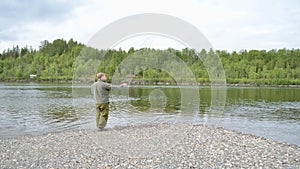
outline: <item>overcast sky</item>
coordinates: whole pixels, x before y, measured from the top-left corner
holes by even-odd
[[[198,28],[211,43],[215,49],[222,49],[230,51],[234,50],[238,51],[244,49],[263,49],[300,48],[300,1],[296,0],[183,0],[96,0],[0,0],[0,51],[18,45],[22,47],[26,45],[37,49],[42,40],[54,41],[52,40],[60,38],[67,40],[71,38],[80,42],[86,44],[93,35],[107,25],[124,17],[136,14],[147,13],[157,13],[166,14],[177,17],[186,21]],[[124,41],[124,49],[129,46],[138,47],[176,47],[176,44],[171,42],[171,40],[158,37],[144,36],[144,37],[128,40],[126,45]]]

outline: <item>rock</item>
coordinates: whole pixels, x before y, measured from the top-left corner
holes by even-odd
[[[180,141],[165,140],[165,135],[154,135],[155,132],[162,133],[168,129],[168,125],[174,124],[160,124],[139,127],[135,126],[112,129],[101,132],[96,132],[92,130],[67,131],[38,136],[28,136],[12,138],[8,139],[0,138],[0,151],[1,157],[0,164],[0,168],[104,168],[108,169],[113,168],[219,168],[297,168],[300,166],[299,155],[300,149],[298,146],[281,143],[256,136],[248,135],[220,128],[206,128],[203,131],[203,126],[199,125],[193,126],[187,135]],[[133,151],[134,146],[139,146],[142,150],[146,149],[156,151],[148,154],[147,158],[135,156],[129,155],[139,150]],[[126,140],[119,140],[116,142],[107,142],[109,145],[101,144],[101,139],[112,140],[116,139],[116,133],[126,135]],[[121,152],[110,151],[118,148],[127,152]],[[95,142],[96,138],[100,138],[99,143]],[[162,142],[154,142],[159,139]],[[136,139],[142,139],[142,142]]]

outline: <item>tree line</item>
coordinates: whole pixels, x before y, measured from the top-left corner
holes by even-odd
[[[46,40],[42,41],[40,46],[38,50],[26,47],[20,49],[18,46],[15,46],[11,49],[4,50],[0,55],[0,81],[25,81],[30,80],[30,75],[33,74],[38,76],[35,80],[48,81],[59,80],[72,80],[75,60],[84,46],[84,45],[77,42],[72,39],[71,38],[68,42],[62,39],[56,39],[52,43]]]
[[[100,71],[107,73],[110,82],[113,77],[124,77],[132,80],[132,82],[157,84],[158,83],[178,83],[178,77],[192,73],[198,83],[211,83],[210,69],[219,56],[221,67],[224,70],[227,83],[238,84],[300,85],[300,49],[278,49],[268,50],[245,50],[229,52],[222,50],[197,51],[187,48],[180,50],[170,48],[165,50],[145,48],[136,50],[138,49],[131,48],[127,51],[120,49],[99,50],[94,48],[88,47],[71,39],[67,41],[63,39],[57,39],[52,42],[46,40],[41,42],[40,48],[36,50],[27,47],[21,48],[15,46],[0,53],[0,81],[27,81],[31,80],[44,81],[89,81],[95,78],[95,73]],[[30,79],[30,74],[37,75],[35,79]],[[219,71],[217,67],[215,71]]]

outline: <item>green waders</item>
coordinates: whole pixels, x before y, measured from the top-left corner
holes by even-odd
[[[100,104],[96,104],[96,123],[97,127],[101,129],[105,127],[107,123],[108,119],[109,107],[109,103],[104,103]]]

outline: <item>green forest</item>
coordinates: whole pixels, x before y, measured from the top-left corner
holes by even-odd
[[[121,75],[125,77],[130,77],[136,82],[141,82],[148,84],[166,83],[170,84],[175,83],[173,76],[162,68],[177,66],[178,62],[173,62],[175,58],[180,59],[191,70],[199,84],[206,84],[210,83],[210,78],[203,60],[207,59],[214,60],[215,56],[219,56],[225,73],[226,81],[229,84],[275,85],[300,85],[300,49],[287,49],[259,50],[245,50],[229,52],[222,50],[214,50],[196,52],[194,49],[187,48],[180,50],[170,48],[165,50],[153,49],[148,48],[138,49],[131,48],[127,51],[121,49],[115,50],[100,50],[86,46],[71,39],[67,41],[63,39],[57,39],[52,42],[46,40],[42,41],[38,49],[34,49],[26,47],[21,48],[14,46],[10,49],[3,50],[0,54],[0,81],[45,81],[49,82],[54,81],[89,81],[93,79],[96,72],[106,72],[110,82],[115,74]],[[139,56],[135,63],[123,61],[137,55]],[[160,66],[151,68],[147,67],[146,63],[155,63]],[[30,75],[36,75],[36,77],[30,77]]]

